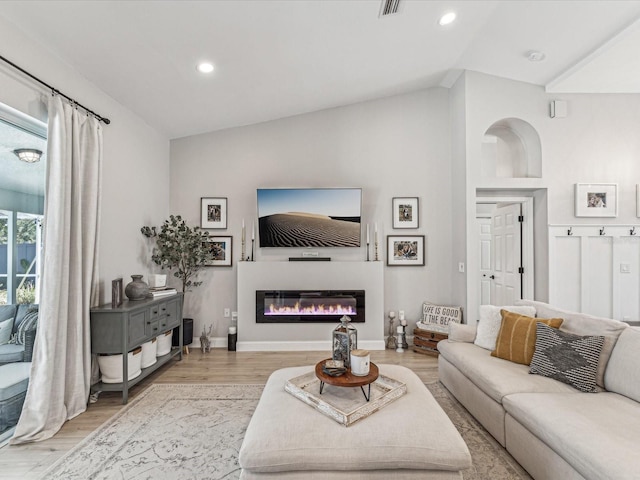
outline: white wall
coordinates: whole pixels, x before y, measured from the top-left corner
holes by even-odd
[[[635,185],[640,182],[640,164],[637,160],[640,149],[640,136],[636,135],[640,127],[640,95],[606,94],[547,94],[542,87],[504,79],[474,72],[466,72],[464,76],[466,84],[466,111],[467,172],[469,176],[466,195],[475,195],[476,189],[514,190],[521,189],[534,193],[537,220],[536,225],[536,298],[542,300],[548,299],[548,225],[561,224],[585,224],[604,225],[637,223],[635,201]],[[482,141],[484,133],[494,122],[505,118],[519,118],[531,124],[539,133],[542,146],[542,178],[506,179],[489,179],[481,175]],[[619,183],[619,214],[617,218],[575,218],[574,213],[574,183]],[[549,118],[549,103],[553,100],[567,100],[569,113],[566,118]],[[468,300],[473,301],[475,278],[467,276]],[[467,250],[471,255],[468,272],[473,272],[473,246],[470,242]],[[467,226],[473,221],[471,210],[467,219]],[[540,218],[546,218],[545,225],[540,224]]]
[[[208,268],[202,277],[206,281],[196,294],[187,294],[185,315],[195,317],[194,332],[199,335],[204,324],[216,323],[216,336],[226,335],[227,319],[222,318],[223,308],[236,308],[236,264],[240,255],[241,222],[244,217],[248,228],[256,215],[256,188],[261,187],[363,187],[363,223],[377,223],[380,231],[380,256],[386,261],[385,236],[389,234],[426,234],[426,267],[385,267],[385,311],[405,309],[408,319],[417,319],[424,299],[447,304],[451,299],[451,183],[448,90],[438,88],[292,117],[270,122],[179,139],[171,141],[171,212],[182,215],[189,223],[199,224],[200,197],[219,196],[228,198],[228,230],[210,232],[215,235],[234,235],[233,268]],[[416,230],[392,230],[391,225],[391,204],[393,196],[418,196],[420,200],[420,228]],[[301,252],[296,249],[264,249],[255,253],[258,261],[282,261]],[[320,253],[338,260],[365,260],[365,248],[355,249],[325,249]]]
[[[150,269],[148,257],[140,230],[141,225],[159,223],[167,216],[169,209],[169,143],[167,137],[154,130],[135,115],[94,86],[41,45],[33,41],[20,30],[0,17],[0,41],[3,56],[100,114],[111,119],[112,124],[103,126],[104,138],[104,149],[101,232],[100,237],[100,277],[103,283],[100,296],[101,302],[111,302],[111,280],[117,277],[124,277],[125,284],[130,280],[129,275],[138,273],[147,274]],[[0,62],[0,102],[46,122],[46,110],[41,101],[41,92],[34,82],[25,78]]]

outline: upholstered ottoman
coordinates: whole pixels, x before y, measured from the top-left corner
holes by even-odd
[[[280,369],[271,375],[248,427],[239,454],[239,463],[242,469],[240,479],[390,479],[462,479],[461,470],[471,467],[471,457],[466,445],[453,424],[415,373],[405,367],[393,365],[378,365],[381,374],[407,384],[407,393],[371,415],[347,427],[342,426],[284,390],[285,384],[288,380],[314,370],[313,366]]]
[[[18,362],[0,366],[0,432],[16,425],[21,413],[28,385],[31,366],[31,362]]]

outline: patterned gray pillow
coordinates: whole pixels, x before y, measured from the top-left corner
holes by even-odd
[[[16,343],[20,345],[25,345],[25,335],[27,331],[32,329],[36,327],[38,316],[38,309],[29,310],[25,315],[21,323],[18,328],[17,333]]]
[[[537,334],[534,354],[530,366],[529,373],[542,375],[570,385],[584,392],[592,393],[597,391],[596,382],[596,376],[598,361],[604,342],[604,336],[580,336],[567,333],[537,322]]]

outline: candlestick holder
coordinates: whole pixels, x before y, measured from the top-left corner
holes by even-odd
[[[366,244],[366,260],[367,262],[370,261],[369,254],[370,247],[370,243],[368,241]]]
[[[395,312],[389,312],[389,333],[386,342],[385,346],[389,349],[396,349],[398,345],[395,335],[393,327],[395,315]]]
[[[379,261],[379,256],[378,245],[377,234],[376,237],[374,245],[374,261]]]
[[[404,351],[402,340],[402,333],[398,333],[397,336],[397,345],[396,352],[401,353],[405,352]]]
[[[252,239],[251,248],[251,260],[249,261],[254,261],[254,249],[255,239]]]
[[[245,261],[246,259],[246,242],[244,237],[242,238],[241,249],[241,261]]]
[[[404,324],[406,325],[402,325],[402,330],[403,328],[401,340],[402,346],[404,349],[408,349],[409,346],[407,342],[406,335],[406,326],[408,325]]]

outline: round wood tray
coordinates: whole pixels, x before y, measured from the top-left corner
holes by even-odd
[[[356,387],[368,385],[375,381],[379,375],[378,367],[372,362],[370,362],[370,367],[369,374],[365,376],[357,376],[352,374],[350,369],[342,375],[336,377],[325,374],[322,369],[323,366],[326,361],[332,359],[326,359],[317,363],[315,367],[315,374],[320,381],[330,385],[342,387]]]

